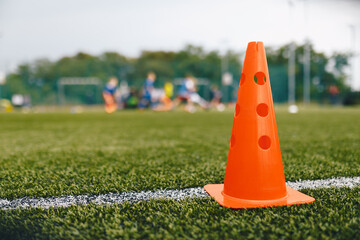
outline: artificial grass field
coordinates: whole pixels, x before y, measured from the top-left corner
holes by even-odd
[[[110,115],[99,113],[68,114],[64,113],[30,114],[0,114],[0,198],[10,200],[26,196],[40,197],[165,189],[180,189],[190,187],[201,187],[209,183],[223,183],[233,116],[233,112],[200,112],[193,114],[178,112],[163,113],[126,111]],[[285,207],[234,210],[221,207],[212,198],[177,201],[167,200],[153,200],[131,204],[74,206],[68,208],[0,210],[0,238],[11,239],[106,238],[193,238],[232,239],[251,238],[292,238],[296,239],[321,238],[360,239],[360,196],[358,188],[352,188],[301,190],[317,199],[314,204]],[[343,176],[360,176],[360,109],[352,108],[312,108],[293,115],[280,108],[276,112],[277,122],[286,180],[291,181],[302,179],[321,179]]]

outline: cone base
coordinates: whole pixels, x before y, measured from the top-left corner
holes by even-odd
[[[209,184],[204,187],[205,191],[209,193],[209,195],[215,199],[221,206],[231,208],[257,208],[264,207],[283,206],[287,206],[297,204],[304,204],[311,203],[315,201],[315,199],[287,186],[287,191],[288,195],[284,198],[272,200],[254,200],[240,199],[228,196],[223,194],[224,184]]]

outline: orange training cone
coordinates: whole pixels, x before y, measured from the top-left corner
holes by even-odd
[[[207,192],[219,203],[224,207],[237,208],[252,208],[310,203],[315,201],[315,199],[286,186],[274,110],[265,51],[264,47],[262,42],[250,42],[247,49],[240,81],[229,151],[224,184],[209,184],[204,187]]]

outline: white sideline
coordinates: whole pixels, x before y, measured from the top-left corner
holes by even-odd
[[[117,204],[127,202],[132,203],[154,199],[181,200],[187,198],[204,198],[210,196],[203,190],[205,189],[199,187],[196,188],[150,191],[134,192],[112,193],[96,195],[86,195],[53,197],[43,198],[38,198],[26,197],[13,200],[10,201],[6,199],[0,199],[0,209],[5,210],[20,208],[31,208],[29,207],[47,209],[51,207],[68,207],[74,205],[82,205],[95,204],[99,205],[106,204]],[[341,177],[339,178],[334,178],[319,180],[301,180],[294,182],[287,182],[287,185],[297,190],[304,189],[331,188],[330,187],[338,188],[345,187],[352,188],[358,186],[360,187],[360,177]]]

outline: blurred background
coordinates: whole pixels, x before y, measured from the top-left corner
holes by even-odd
[[[339,106],[360,104],[360,0],[273,0],[269,1],[203,0],[192,1],[188,0],[175,1],[155,0],[151,1],[139,0],[128,1],[62,0],[0,0],[0,111],[11,111],[13,106],[24,107],[70,105],[99,105],[104,103],[102,92],[110,77],[118,79],[118,88],[123,95],[121,101],[127,103],[120,108],[137,107],[142,98],[144,82],[149,71],[156,74],[155,88],[161,89],[168,83],[175,89],[168,97],[173,99],[185,76],[192,76],[196,81],[198,94],[206,101],[210,102],[216,94],[226,106],[235,101],[246,47],[249,41],[263,41],[266,48],[273,98],[276,103],[300,104],[305,106],[309,104],[330,104]]]

